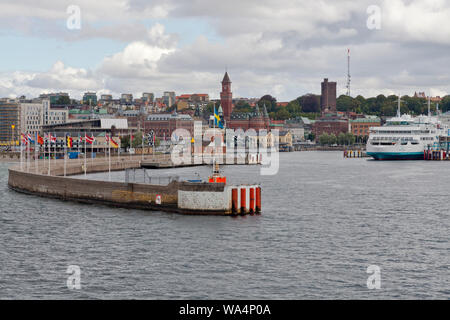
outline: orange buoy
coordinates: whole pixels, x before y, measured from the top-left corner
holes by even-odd
[[[233,190],[232,188],[232,213],[235,214],[238,212],[238,191],[235,187]]]
[[[257,187],[256,190],[256,213],[260,213],[261,211],[261,187]]]
[[[254,188],[250,188],[249,190],[250,196],[250,212],[251,214],[255,213],[255,190]]]
[[[246,212],[246,190],[245,188],[241,188],[241,195],[240,193],[241,199],[241,214],[245,214]]]

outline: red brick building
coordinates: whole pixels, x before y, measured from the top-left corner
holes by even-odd
[[[221,105],[222,107],[225,120],[228,121],[231,119],[231,116],[233,108],[232,100],[231,83],[230,79],[227,72],[226,72],[222,81],[222,92],[220,93],[221,101]]]
[[[144,132],[147,133],[153,130],[158,138],[168,140],[176,129],[182,128],[188,130],[192,137],[194,126],[194,119],[189,115],[172,113],[174,114],[159,114],[149,115],[144,122]]]
[[[312,130],[315,136],[316,140],[324,133],[338,135],[342,132],[343,133],[347,133],[349,130],[348,119],[335,114],[328,113],[317,119],[313,125]]]
[[[231,82],[228,73],[226,72],[223,79],[222,84],[222,92],[220,93],[221,99],[221,105],[223,110],[223,114],[226,124],[226,128],[236,129],[240,128],[247,131],[250,127],[256,130],[264,129],[269,130],[270,124],[270,119],[265,105],[264,104],[262,112],[257,104],[255,106],[255,111],[246,113],[239,112],[233,113],[232,95],[231,88]]]

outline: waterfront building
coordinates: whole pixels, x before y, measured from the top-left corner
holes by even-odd
[[[24,133],[28,133],[34,135],[37,133],[42,133],[42,126],[67,122],[68,118],[68,112],[67,108],[51,108],[50,100],[45,99],[40,102],[25,102],[19,104],[20,118],[20,132]]]
[[[381,126],[381,119],[375,116],[369,116],[365,118],[357,118],[353,120],[349,120],[349,131],[354,135],[358,137],[368,137],[370,132],[370,127],[377,127]]]
[[[145,133],[152,131],[155,133],[156,137],[160,139],[170,140],[171,135],[175,130],[180,128],[185,129],[190,132],[191,136],[193,135],[194,119],[190,115],[184,114],[178,114],[175,112],[171,114],[152,114],[147,116],[143,122],[142,127]]]
[[[19,139],[20,133],[20,108],[18,103],[11,103],[9,99],[5,99],[4,102],[0,102],[0,145],[6,145],[17,144]]]
[[[299,118],[295,119],[287,120],[286,119],[284,128],[290,132],[292,134],[292,138],[293,142],[297,142],[304,141],[305,139],[305,129],[302,123]]]
[[[336,136],[340,133],[348,133],[349,129],[348,119],[335,113],[327,113],[315,121],[312,127],[312,132],[314,133],[316,140],[323,134],[326,133],[330,135],[333,134]]]
[[[292,151],[293,145],[293,140],[292,135],[290,131],[280,131],[279,134],[279,147],[280,151]]]

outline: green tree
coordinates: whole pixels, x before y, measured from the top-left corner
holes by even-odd
[[[272,112],[276,112],[277,110],[277,102],[276,98],[272,97],[272,96],[267,94],[262,97],[261,98],[258,102],[259,107],[261,107],[266,104],[266,108],[269,113]]]
[[[330,136],[326,133],[323,133],[323,134],[319,136],[319,143],[322,145],[328,145],[330,140]]]
[[[331,134],[330,136],[329,134],[329,139],[328,144],[331,145],[336,144],[337,142],[337,138],[335,134]]]
[[[239,100],[235,105],[233,109],[233,112],[238,112],[245,113],[252,112],[254,109],[247,102],[243,100]]]
[[[280,108],[275,114],[275,118],[278,120],[285,120],[290,118],[290,114],[288,110],[287,109],[283,107],[284,108]]]
[[[337,137],[337,144],[340,145],[345,145],[346,143],[346,137],[345,133],[341,132]]]
[[[450,111],[450,95],[444,96],[440,104],[440,108],[443,113]]]
[[[321,111],[320,108],[320,96],[312,94],[306,94],[296,99],[299,101],[299,105],[302,107],[302,111],[308,113],[312,112],[317,113]]]
[[[290,116],[290,118],[293,118],[301,116],[302,110],[302,108],[298,100],[296,99],[294,100],[289,102],[287,106],[286,105],[286,110],[289,112]]]
[[[56,101],[56,105],[69,105],[71,102],[70,98],[67,96],[60,96]]]
[[[356,139],[356,138],[351,132],[347,132],[346,134],[345,132],[345,144],[349,145],[353,145],[355,143]]]

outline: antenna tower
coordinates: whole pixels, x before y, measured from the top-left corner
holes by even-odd
[[[347,87],[347,96],[350,96],[351,92],[351,83],[350,66],[350,49],[348,49],[347,63],[348,65],[347,82],[346,89]]]

